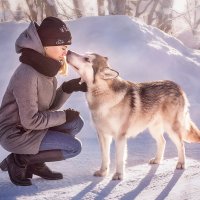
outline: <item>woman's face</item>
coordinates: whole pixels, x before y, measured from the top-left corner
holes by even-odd
[[[58,61],[63,60],[64,56],[66,56],[68,50],[68,46],[66,45],[62,45],[64,46],[50,46],[44,47],[46,55],[46,56],[54,59]]]

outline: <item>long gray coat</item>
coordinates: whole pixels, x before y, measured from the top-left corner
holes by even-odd
[[[57,81],[55,77],[48,77],[41,74],[31,67],[22,63],[16,70],[12,76],[2,101],[0,112],[0,144],[8,151],[20,154],[34,154],[38,153],[41,142],[49,127],[57,126],[66,122],[65,111],[57,111],[64,103],[70,95],[63,92],[61,88],[56,89],[57,87]],[[20,53],[23,47],[32,49],[40,53],[44,54],[44,50],[36,30],[35,24],[32,21],[29,26],[19,37],[16,42],[16,52]],[[22,126],[25,130],[25,132],[21,132],[19,126]]]

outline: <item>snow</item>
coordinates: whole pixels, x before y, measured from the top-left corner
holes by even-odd
[[[179,40],[184,41],[184,44],[189,47],[192,48],[199,49],[200,47],[200,38],[199,33],[198,33],[194,35],[192,32],[193,31],[188,28],[186,28],[181,31],[174,34]]]
[[[128,141],[128,155],[126,169],[126,176],[123,181],[112,181],[112,174],[114,173],[115,159],[115,152],[114,143],[112,143],[111,152],[111,168],[109,176],[102,178],[98,178],[91,175],[98,169],[100,162],[100,151],[95,130],[92,123],[88,107],[83,93],[74,93],[62,108],[72,107],[80,111],[85,121],[85,125],[78,137],[82,140],[83,148],[81,154],[74,158],[68,160],[47,164],[53,169],[62,172],[64,176],[64,180],[52,181],[48,181],[35,176],[32,180],[33,185],[28,187],[15,186],[10,181],[7,172],[0,172],[0,199],[36,200],[45,199],[73,199],[71,200],[88,199],[120,199],[124,200],[135,199],[141,200],[152,199],[160,200],[163,199],[199,199],[200,193],[199,186],[200,160],[200,144],[186,144],[187,168],[184,170],[175,170],[177,159],[177,152],[173,143],[166,137],[167,142],[164,162],[160,165],[149,165],[148,162],[154,155],[156,150],[156,143],[146,131],[135,138]],[[200,126],[199,82],[200,72],[200,51],[196,51],[186,47],[178,40],[153,27],[141,23],[124,16],[106,16],[104,17],[87,17],[79,19],[75,21],[67,22],[73,36],[73,43],[70,49],[81,53],[90,51],[98,53],[108,57],[111,65],[114,69],[119,71],[121,77],[133,81],[146,81],[166,79],[172,80],[176,82],[183,88],[187,95],[191,105],[190,110],[191,117],[198,126]],[[1,65],[0,82],[1,100],[7,86],[9,79],[19,63],[18,56],[15,52],[14,45],[15,41],[18,36],[28,25],[27,23],[15,23],[12,22],[0,24],[0,55]],[[59,83],[78,76],[75,72],[70,69],[70,74],[67,78],[59,76]],[[0,148],[0,160],[4,159],[8,152]]]

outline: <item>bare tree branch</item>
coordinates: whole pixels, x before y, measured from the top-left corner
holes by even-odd
[[[136,12],[135,17],[138,17],[142,14],[146,12],[146,11],[153,2],[155,0],[150,0],[146,5],[142,11],[140,13],[139,10],[140,8],[139,7],[141,3],[143,0],[139,0],[137,5],[136,6]]]
[[[153,3],[153,5],[150,12],[148,16],[147,23],[147,24],[151,25],[149,24],[152,24],[153,20],[153,15],[158,4],[159,0],[154,0]]]
[[[36,5],[36,4],[34,0],[26,0],[26,2],[28,6],[30,12],[31,20],[36,21],[37,21]]]

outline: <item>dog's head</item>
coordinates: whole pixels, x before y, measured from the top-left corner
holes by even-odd
[[[71,51],[68,51],[67,58],[67,62],[78,72],[81,77],[82,81],[84,81],[89,85],[95,84],[96,81],[101,80],[108,80],[116,78],[119,74],[118,72],[110,68],[109,64],[108,63],[108,58],[97,54],[91,53],[89,53],[85,55],[81,55]]]

